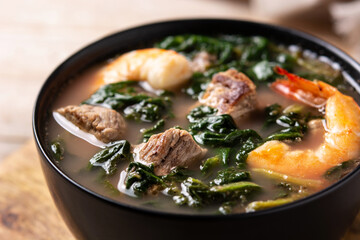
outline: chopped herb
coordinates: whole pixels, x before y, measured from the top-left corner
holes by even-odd
[[[63,160],[65,151],[64,142],[64,141],[60,139],[56,139],[51,143],[50,148],[53,155],[56,160],[59,161]]]

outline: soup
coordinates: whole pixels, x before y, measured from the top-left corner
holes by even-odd
[[[257,211],[293,202],[316,192],[339,180],[358,165],[359,149],[360,112],[354,100],[359,100],[357,93],[347,84],[339,67],[328,59],[294,46],[282,46],[262,37],[181,35],[167,37],[149,49],[143,49],[124,54],[86,70],[62,89],[52,109],[53,115],[48,124],[48,144],[59,167],[69,176],[88,189],[123,203],[162,211],[192,214],[227,214]]]

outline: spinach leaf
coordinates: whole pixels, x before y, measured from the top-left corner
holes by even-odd
[[[265,121],[264,128],[265,128],[275,123],[276,123],[276,121],[280,116],[282,112],[283,109],[282,108],[279,104],[276,103],[266,107],[265,110],[266,119]]]
[[[339,180],[354,169],[354,168],[360,164],[359,160],[347,160],[349,161],[342,162],[342,163],[327,170],[325,174],[324,173],[324,178],[330,181],[337,181]]]
[[[57,161],[59,161],[63,160],[65,151],[65,149],[64,145],[65,145],[64,141],[60,139],[55,139],[57,140],[52,141],[50,145],[50,149],[54,157]]]
[[[224,146],[230,141],[237,138],[236,136],[237,132],[233,133],[237,128],[235,123],[230,115],[226,114],[219,115],[215,115],[217,110],[213,108],[204,106],[201,106],[194,109],[189,113],[187,117],[190,123],[189,128],[190,132],[198,143],[205,145],[216,146]],[[229,135],[226,141],[225,139]]]
[[[233,44],[223,40],[216,38],[206,36],[198,35],[179,35],[175,36],[171,36],[167,37],[162,41],[154,45],[159,48],[170,49],[180,52],[184,54],[190,58],[195,55],[196,52],[205,51],[211,54],[216,55],[218,60],[218,64],[224,63],[230,60],[234,53],[233,48]]]
[[[165,123],[165,121],[164,119],[160,119],[153,127],[146,129],[142,129],[141,131],[143,135],[143,141],[144,143],[148,141],[151,136],[155,134],[160,132],[164,127]]]
[[[188,113],[187,118],[191,124],[192,123],[193,123],[200,119],[201,119],[205,117],[212,116],[216,114],[217,110],[218,109],[207,106],[200,106],[191,110],[189,114]]]
[[[131,162],[127,169],[127,174],[125,178],[125,188],[133,190],[134,194],[139,196],[148,192],[150,188],[156,186],[158,190],[163,190],[169,195],[175,195],[180,193],[175,184],[184,181],[188,176],[187,171],[183,168],[179,167],[172,170],[169,174],[162,176],[157,176],[154,172],[154,165],[147,166],[138,162]]]
[[[189,174],[189,170],[186,169],[181,167],[177,167],[173,169],[172,169],[170,173],[161,177],[166,183],[173,182],[179,183],[183,181],[188,178]]]
[[[128,167],[127,170],[127,174],[125,179],[125,183],[126,189],[131,189],[136,195],[140,195],[146,193],[146,192],[151,186],[159,184],[163,187],[165,187],[164,181],[154,173],[154,167],[153,165],[147,166],[142,164],[138,162],[131,162]]]
[[[247,44],[243,45],[243,50],[241,56],[241,60],[242,62],[251,61],[255,61],[264,60],[268,58],[268,54],[269,54],[267,49],[269,41],[269,40],[263,37],[257,36],[253,36],[255,37],[250,37]]]
[[[241,166],[245,164],[248,154],[249,153],[253,150],[259,146],[263,143],[263,140],[257,136],[255,137],[250,136],[243,144],[238,151],[236,155],[236,164],[239,166]]]
[[[298,105],[292,105],[283,110],[281,106],[277,104],[273,104],[265,109],[266,116],[266,120],[264,126],[265,128],[276,123],[280,129],[266,138],[265,141],[273,140],[277,140],[281,141],[286,140],[296,141],[302,139],[307,130],[307,125],[308,121],[312,119],[319,118],[318,116],[313,116],[309,113],[303,114],[304,109]]]
[[[206,204],[217,203],[226,201],[239,200],[242,196],[246,196],[261,189],[260,185],[250,182],[237,182],[226,184],[220,186],[216,186],[210,187],[208,185],[197,179],[189,177],[181,183],[181,194],[172,197],[176,204],[181,205],[187,205],[191,207],[201,207]]]
[[[216,168],[220,165],[221,160],[221,156],[217,155],[214,156],[205,160],[204,162],[200,167],[201,173],[204,175],[208,175],[210,171],[214,170]]]
[[[153,122],[159,119],[168,112],[172,104],[172,102],[170,98],[166,96],[162,97],[152,97],[143,93],[136,92],[134,88],[137,83],[134,81],[124,81],[126,82],[121,82],[110,84],[105,85],[99,88],[95,93],[91,95],[89,99],[83,101],[83,104],[98,105],[109,108],[111,108],[118,111],[122,110],[126,118],[133,119],[137,121],[148,122]]]
[[[251,212],[263,210],[276,207],[279,206],[290,203],[298,199],[295,197],[289,197],[287,198],[280,198],[275,200],[259,201],[255,201],[250,203],[246,208],[246,212]]]
[[[209,131],[222,134],[223,133],[229,133],[234,130],[236,129],[236,125],[231,116],[227,114],[223,114],[221,115],[217,115],[204,117],[195,122],[194,122],[189,125],[189,129],[191,132],[208,131]]]
[[[221,148],[217,148],[216,151],[220,158],[223,165],[228,165],[229,163],[232,151],[232,148],[228,147],[219,147]]]
[[[304,192],[304,190],[302,186],[296,185],[286,182],[281,182],[275,185],[277,186],[275,186],[279,191],[279,192],[275,198],[276,199],[288,197],[294,194],[295,193],[299,193],[300,191]]]
[[[215,179],[214,179],[210,182],[210,186],[227,184],[230,183],[239,182],[245,180],[249,180],[250,178],[250,173],[247,171],[240,169],[236,167],[229,167],[229,168],[222,170],[219,171]]]
[[[251,79],[259,81],[266,82],[264,81],[270,82],[274,81],[277,75],[274,71],[273,68],[279,64],[275,62],[270,62],[266,60],[262,60],[251,67],[250,68],[247,72],[247,73]]]
[[[130,148],[130,144],[127,140],[122,140],[117,142],[113,145],[102,150],[97,153],[90,159],[89,168],[96,167],[101,167],[105,171],[106,175],[111,175],[115,173],[117,169],[117,165],[120,161],[125,160],[129,160],[131,159]]]
[[[206,184],[199,180],[191,177],[190,177],[181,183],[181,188],[182,190],[180,195],[177,195],[173,197],[174,202],[178,205],[187,205],[191,207],[199,207],[203,206],[207,202],[210,197],[211,200],[211,195],[209,191],[209,187]]]

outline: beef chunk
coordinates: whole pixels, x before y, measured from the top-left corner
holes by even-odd
[[[236,122],[241,118],[256,107],[256,87],[252,81],[244,74],[239,72],[234,69],[230,69],[225,72],[221,72],[213,76],[212,80],[208,86],[204,94],[200,100],[199,99],[200,103],[218,109],[218,114],[230,114]]]
[[[194,141],[192,137],[187,131],[171,128],[166,131],[152,136],[151,136],[147,143],[145,143],[135,146],[134,151],[135,157],[135,161],[139,161],[147,164],[151,163],[154,164],[154,168],[155,174],[160,176],[168,174],[174,167],[188,167],[198,160],[200,160],[205,154],[207,150],[202,148]]]
[[[58,109],[57,112],[64,116],[64,117],[82,130],[92,134],[99,140],[105,143],[120,140],[122,136],[125,131],[126,126],[125,122],[123,118],[119,113],[114,110],[102,107],[89,105],[82,105],[78,106],[70,105],[63,108]]]

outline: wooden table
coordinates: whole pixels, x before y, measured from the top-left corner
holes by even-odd
[[[67,0],[57,0],[53,1],[39,0],[28,1],[14,0],[0,3],[0,79],[2,87],[0,89],[0,161],[0,239],[74,239],[64,224],[57,211],[49,195],[40,167],[32,138],[31,123],[31,114],[37,93],[49,73],[62,61],[72,53],[89,43],[107,34],[137,25],[155,21],[180,18],[203,17],[229,18],[253,20],[268,22],[300,28],[323,38],[346,50],[348,49],[345,43],[331,31],[331,27],[327,21],[322,21],[287,19],[286,21],[259,16],[249,11],[246,1],[226,0],[217,1],[213,0],[113,0],[97,1],[81,0],[77,1]],[[359,239],[360,223],[360,217],[350,229],[346,239]]]

